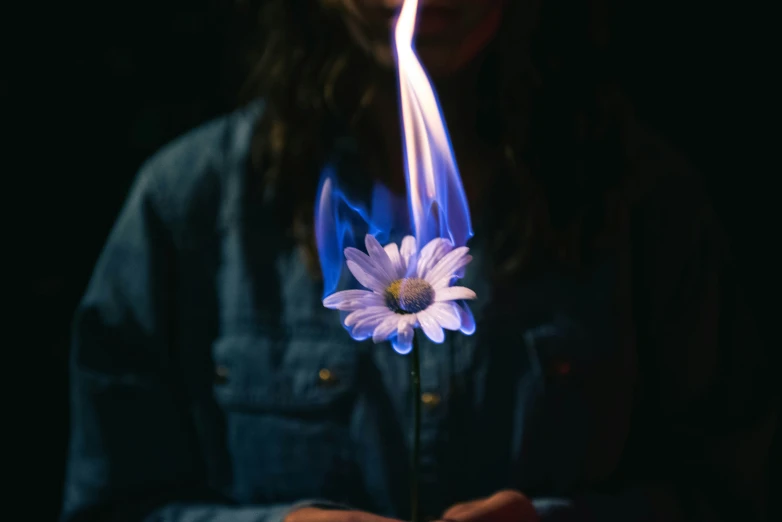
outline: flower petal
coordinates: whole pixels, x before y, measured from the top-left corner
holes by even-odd
[[[385,317],[387,314],[392,313],[386,306],[369,306],[353,312],[348,315],[344,320],[344,325],[348,327],[354,326],[359,322],[376,317]]]
[[[391,275],[394,280],[402,278],[404,276],[405,266],[398,247],[396,243],[390,243],[384,247],[384,249],[390,260],[394,271]]]
[[[378,326],[386,320],[390,316],[395,315],[390,310],[386,310],[386,314],[373,315],[362,319],[353,326],[352,335],[365,339],[371,336]]]
[[[451,279],[460,269],[468,264],[472,260],[472,256],[466,255],[470,248],[464,247],[459,247],[450,252],[443,257],[434,268],[429,271],[425,278],[431,285],[440,282],[444,278]]]
[[[336,310],[347,311],[352,311],[373,306],[381,306],[386,307],[385,299],[377,293],[368,292],[369,295],[360,299],[345,301],[336,306]]]
[[[368,233],[365,237],[365,246],[373,264],[387,279],[387,284],[389,284],[396,279],[394,267],[388,255],[382,246],[375,237]]]
[[[392,347],[397,353],[401,355],[405,355],[409,354],[412,350],[412,343],[406,344],[401,343],[396,337],[392,341]]]
[[[435,238],[422,248],[418,259],[417,270],[417,276],[421,278],[425,278],[427,273],[448,253],[454,249],[453,245],[449,239],[443,238]]]
[[[417,272],[419,253],[415,252],[409,257],[407,264],[404,277],[406,278],[413,277],[417,277]]]
[[[367,274],[377,280],[384,288],[391,282],[384,270],[383,270],[376,265],[370,256],[353,247],[349,247],[344,250],[344,254],[347,261],[355,263],[360,268]]]
[[[409,261],[411,256],[416,253],[416,248],[415,239],[413,236],[409,235],[404,237],[401,243],[400,252],[404,265],[405,271],[409,265]]]
[[[465,299],[476,299],[477,295],[474,291],[466,287],[458,286],[436,289],[435,294],[435,302],[451,301]]]
[[[387,284],[383,284],[375,275],[371,275],[355,262],[348,259],[347,264],[348,268],[359,283],[366,288],[374,291],[380,293],[387,287]]]
[[[459,329],[461,325],[460,315],[450,303],[436,303],[428,307],[426,310],[438,323],[442,328],[454,331]]]
[[[346,290],[344,291],[337,292],[326,297],[323,301],[324,307],[331,309],[345,309],[340,307],[343,303],[350,302],[377,295],[372,292],[364,290]]]
[[[412,349],[412,345],[414,333],[414,328],[415,320],[413,316],[404,316],[399,319],[397,327],[398,330],[397,335],[392,341],[392,345],[395,351],[403,355],[408,354]]]
[[[474,317],[469,306],[465,303],[452,303],[455,308],[457,308],[460,315],[461,324],[460,331],[466,335],[472,335],[476,329],[476,325]]]
[[[398,320],[395,313],[384,319],[373,331],[373,342],[376,344],[387,340],[397,330]]]
[[[423,331],[429,339],[436,343],[442,343],[446,339],[442,328],[434,317],[426,310],[416,313],[416,315]]]
[[[364,341],[371,337],[372,331],[367,329],[358,330],[350,328],[348,332],[351,338],[356,341]]]
[[[430,284],[435,291],[449,287],[454,281],[459,278],[455,277],[444,277],[440,278],[436,281]]]

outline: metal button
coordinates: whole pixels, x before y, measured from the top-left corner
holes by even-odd
[[[338,380],[335,374],[331,370],[327,368],[322,368],[318,373],[319,382],[324,385],[330,385],[337,384]]]
[[[441,402],[441,398],[439,394],[430,392],[426,392],[422,394],[421,399],[422,402],[427,408],[432,409],[436,407]]]
[[[219,385],[226,384],[228,381],[228,377],[230,373],[228,368],[224,366],[217,366],[215,369],[215,383]]]

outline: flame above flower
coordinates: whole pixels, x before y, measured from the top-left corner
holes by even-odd
[[[359,239],[367,233],[382,244],[409,234],[413,251],[423,253],[437,245],[447,245],[447,251],[464,247],[473,234],[468,206],[448,132],[437,97],[429,79],[416,54],[413,43],[418,6],[418,0],[405,0],[396,24],[393,41],[398,67],[399,94],[409,217],[400,215],[398,202],[388,190],[380,184],[376,185],[370,201],[361,202],[347,196],[347,191],[340,186],[338,173],[330,166],[324,169],[316,203],[316,237],[320,261],[324,276],[324,297],[332,295],[339,285],[345,264],[343,256],[357,255],[355,247],[362,246]],[[476,327],[468,306],[454,303],[453,311],[459,322],[445,320],[444,327],[459,330],[470,335]],[[411,273],[405,276],[414,278],[426,273],[428,257],[410,263]],[[415,285],[400,283],[399,294],[392,296],[400,303],[412,300],[410,295],[402,295]],[[356,331],[355,325],[344,324],[356,339],[366,338],[363,322]],[[323,302],[329,307],[334,307],[338,300],[335,294]],[[393,344],[401,353],[408,344],[397,339]],[[413,320],[411,327],[425,326]],[[447,278],[446,284],[452,284],[452,280]],[[379,339],[386,335],[373,335]],[[460,272],[453,277],[462,277]]]
[[[405,0],[396,24],[394,42],[398,67],[399,89],[404,139],[406,178],[410,210],[416,239],[420,248],[436,237],[448,238],[456,247],[465,245],[473,234],[469,211],[459,172],[444,119],[436,95],[429,79],[415,52],[413,43],[418,9],[418,0]]]

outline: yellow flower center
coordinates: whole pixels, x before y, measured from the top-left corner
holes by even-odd
[[[421,278],[414,277],[395,280],[384,290],[384,296],[386,305],[389,309],[398,314],[411,314],[419,312],[426,309],[434,302],[435,292],[430,284]]]

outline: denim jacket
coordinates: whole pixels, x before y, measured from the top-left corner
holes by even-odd
[[[62,520],[90,519],[279,522],[295,506],[343,507],[408,518],[412,406],[408,358],[395,353],[388,344],[351,341],[334,312],[321,306],[322,286],[306,269],[299,249],[281,231],[264,205],[249,197],[247,170],[250,140],[263,104],[256,103],[198,128],[164,148],[143,166],[101,255],[74,322],[72,362],[72,430]],[[514,487],[532,498],[542,520],[630,521],[692,519],[715,520],[729,513],[727,497],[750,506],[759,472],[735,470],[739,449],[767,408],[753,406],[763,354],[734,292],[719,238],[702,204],[682,184],[677,164],[660,157],[656,145],[638,144],[638,166],[658,181],[638,192],[625,247],[611,250],[583,277],[555,271],[498,285],[485,275],[494,260],[476,234],[465,285],[477,291],[475,335],[450,334],[442,345],[421,341],[422,416],[420,478],[422,511],[432,518],[454,503]],[[733,354],[740,345],[744,365]],[[763,462],[762,447],[753,462]]]

